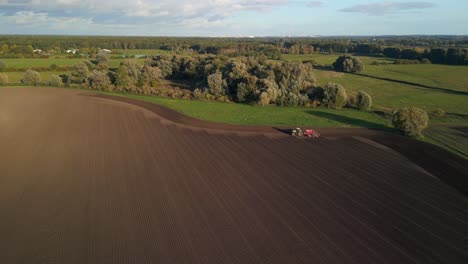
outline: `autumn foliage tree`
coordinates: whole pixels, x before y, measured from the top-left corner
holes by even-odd
[[[29,70],[25,72],[22,79],[21,78],[21,83],[26,84],[33,85],[35,86],[41,82],[41,78],[40,74],[37,71]]]
[[[340,56],[333,64],[335,71],[342,72],[353,73],[357,73],[361,72],[364,68],[364,65],[361,60],[355,57],[347,55],[343,55],[345,56]]]

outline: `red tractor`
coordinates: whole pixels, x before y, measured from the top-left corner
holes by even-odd
[[[301,128],[297,128],[292,130],[292,135],[298,137],[305,137],[316,138],[320,137],[320,134],[317,132],[313,130],[307,130],[303,131]]]

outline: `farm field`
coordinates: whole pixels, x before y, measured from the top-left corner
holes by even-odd
[[[2,61],[6,64],[7,68],[29,69],[35,67],[45,67],[49,68],[53,64],[64,67],[67,66],[72,66],[76,64],[85,60],[87,60],[83,58],[0,58],[0,61]],[[118,67],[123,60],[129,60],[122,58],[114,58],[110,59],[109,66],[112,67]],[[136,61],[143,63],[145,59],[137,59]]]
[[[453,189],[467,190],[468,162],[424,143],[381,132],[352,132],[339,135],[331,130],[318,139],[306,140],[294,138],[278,132],[245,134],[230,126],[216,130],[186,125],[187,120],[159,114],[132,104],[97,97],[81,89],[31,88],[0,88],[0,167],[2,183],[0,187],[0,206],[2,210],[0,259],[6,263],[17,263],[26,259],[32,263],[228,263],[301,263],[325,261],[339,263],[362,262],[393,263],[434,262],[465,263],[467,259],[465,235],[468,231],[468,202],[463,194]],[[406,156],[405,148],[418,150],[418,157]]]
[[[121,54],[128,55],[148,55],[146,56],[156,55],[169,54],[173,52],[165,50],[157,49],[113,49],[112,52],[113,55],[117,55]]]
[[[5,72],[9,79],[9,82],[13,84],[18,84],[20,83],[22,78],[23,78],[24,72]],[[69,72],[61,72],[47,71],[45,72],[40,72],[41,79],[43,83],[47,83],[50,80],[51,76],[56,75],[66,74]]]
[[[467,82],[468,70],[468,66],[452,66],[431,64],[409,65],[371,65],[372,61],[385,61],[390,63],[392,59],[358,56],[365,63],[365,70],[361,73],[372,77],[368,77],[357,74],[348,74],[325,70],[317,69],[315,70],[319,85],[324,85],[329,82],[333,82],[341,84],[352,93],[362,90],[368,92],[372,97],[375,106],[383,110],[389,110],[407,106],[415,106],[423,108],[430,112],[439,108],[451,113],[464,115],[468,115],[468,106],[466,103],[468,96],[468,87]],[[306,61],[313,60],[322,65],[331,65],[340,54],[325,55],[321,54],[314,55],[284,55],[284,60],[297,61]],[[416,85],[411,85],[399,82],[409,82],[430,87],[423,87]],[[383,80],[377,78],[387,78],[395,81]]]

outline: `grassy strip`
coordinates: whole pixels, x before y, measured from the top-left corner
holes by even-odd
[[[390,124],[388,120],[378,114],[371,112],[364,112],[351,109],[333,110],[335,109],[317,108],[283,107],[271,106],[263,107],[256,105],[248,105],[232,103],[226,103],[203,101],[173,99],[150,96],[105,92],[105,94],[120,96],[141,100],[165,106],[192,117],[205,120],[232,124],[249,125],[294,126],[327,127],[358,127],[390,130]]]

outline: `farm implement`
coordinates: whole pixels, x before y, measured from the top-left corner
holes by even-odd
[[[291,135],[297,137],[303,137],[316,138],[320,137],[320,134],[317,132],[313,130],[302,130],[301,128],[297,128],[292,130]]]

